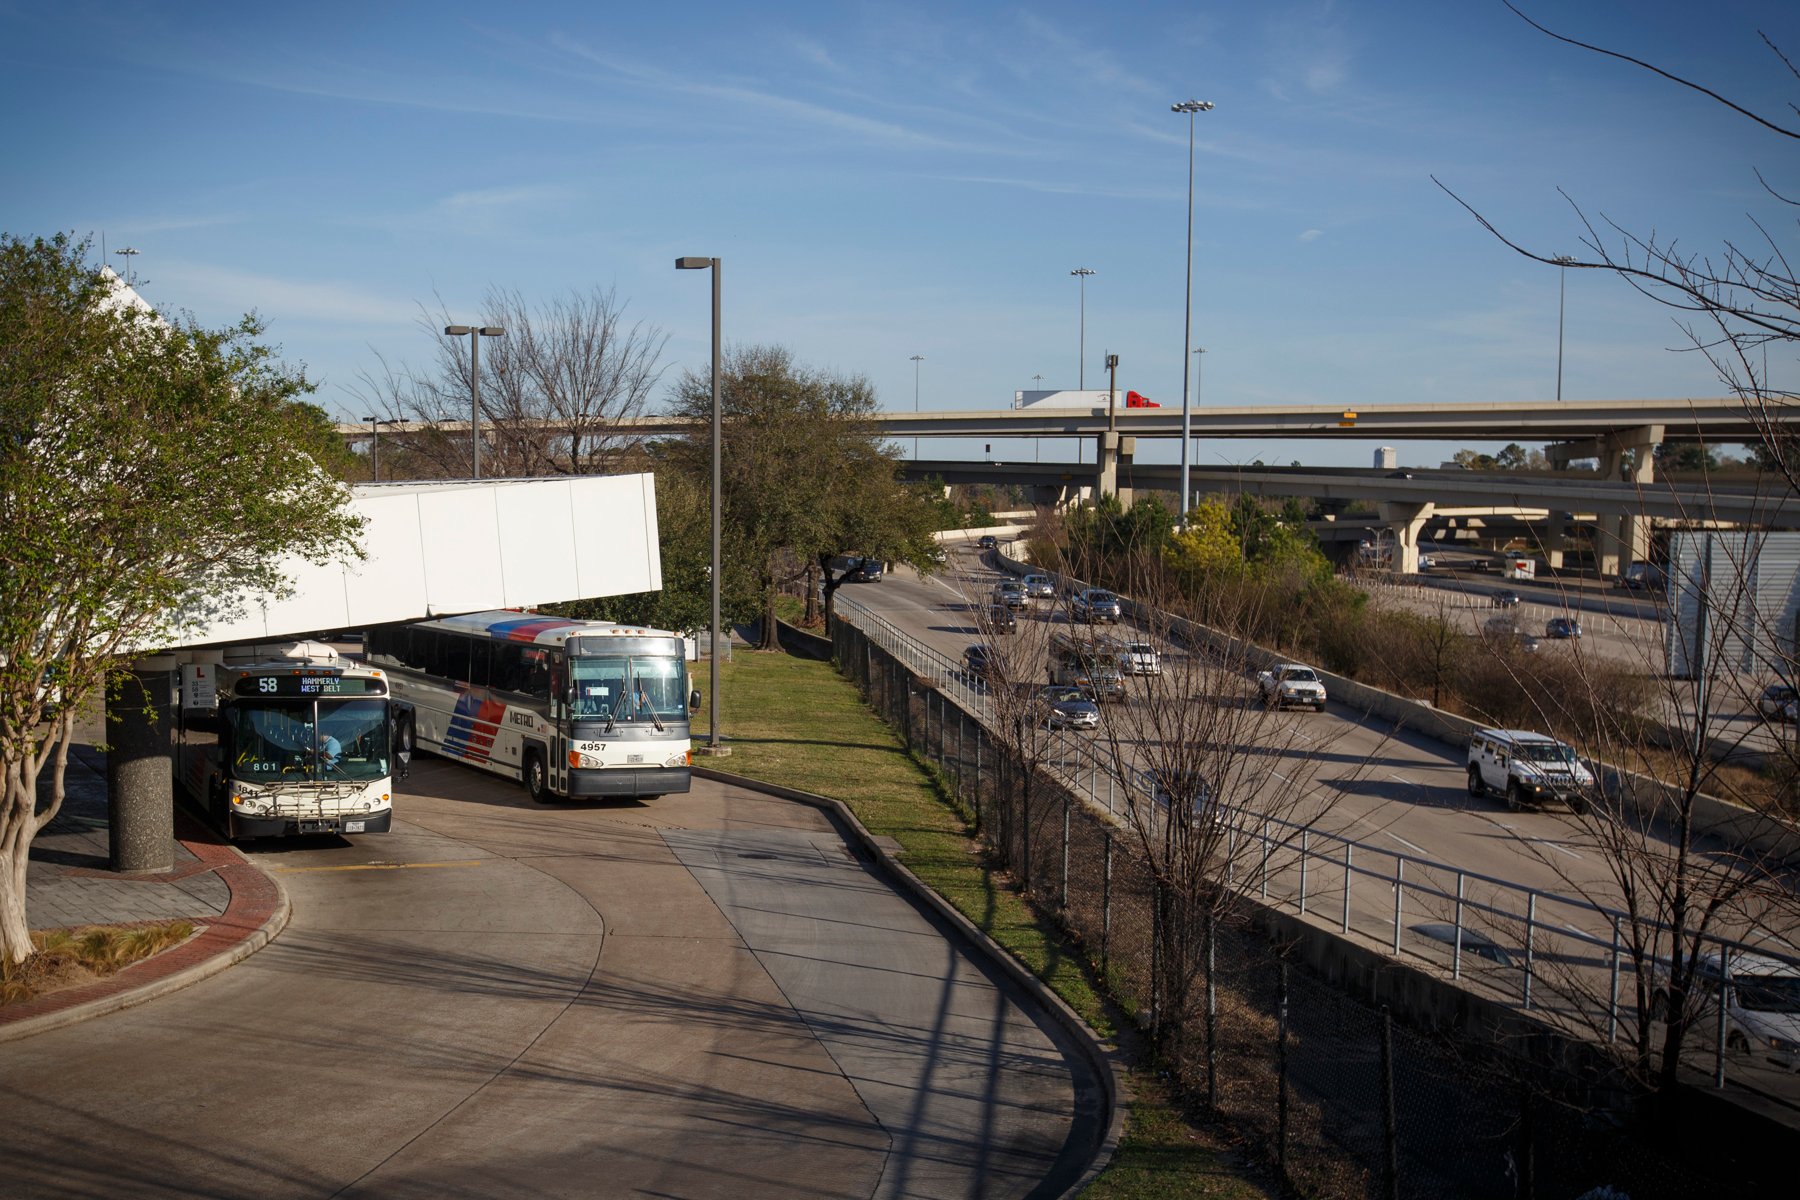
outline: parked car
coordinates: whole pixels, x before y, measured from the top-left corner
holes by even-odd
[[[1422,571],[1432,570],[1436,565],[1434,556],[1421,554],[1418,559],[1418,569]]]
[[[1729,1050],[1754,1055],[1786,1071],[1800,1070],[1800,966],[1749,952],[1734,952],[1728,957],[1724,980],[1725,1047]],[[1719,953],[1710,951],[1699,955],[1686,1005],[1695,1029],[1716,1038],[1721,972]],[[1662,1022],[1669,1018],[1670,1000],[1667,969],[1659,969],[1651,1003],[1652,1016]]]
[[[1028,600],[1023,586],[1018,580],[1006,579],[995,584],[991,595],[992,603],[1002,604],[1011,609],[1017,610],[1027,608]]]
[[[1578,618],[1570,616],[1552,618],[1546,623],[1545,636],[1555,639],[1580,639],[1583,635],[1582,627]]]
[[[929,560],[935,564],[941,566],[946,564],[948,560],[948,553],[945,547],[940,544],[935,544],[927,549],[926,554]]]
[[[1088,588],[1078,592],[1070,599],[1070,614],[1071,620],[1087,623],[1107,622],[1117,624],[1121,618],[1121,607],[1118,597],[1111,591],[1101,588]]]
[[[984,534],[979,537],[977,541],[977,547],[984,550],[991,549],[997,549],[998,545],[998,541],[994,534]]]
[[[1032,600],[1054,600],[1056,592],[1054,583],[1050,576],[1038,572],[1024,576],[1022,583],[1028,598]]]
[[[1042,714],[1042,724],[1051,729],[1067,728],[1092,730],[1098,728],[1100,721],[1100,709],[1079,687],[1052,684],[1040,687],[1035,698]]]
[[[1490,594],[1491,606],[1503,608],[1517,606],[1522,602],[1518,593],[1510,589],[1501,589]]]
[[[994,602],[987,608],[985,620],[986,627],[995,633],[1011,633],[1017,630],[1017,617],[1011,606],[1001,602]]]
[[[1800,692],[1791,684],[1777,683],[1767,686],[1758,698],[1756,705],[1759,714],[1768,719],[1794,721],[1796,708],[1800,705]]]
[[[1120,656],[1120,668],[1127,674],[1151,676],[1159,676],[1163,673],[1159,652],[1153,644],[1145,641],[1129,641],[1124,644],[1124,649]]]
[[[1520,810],[1528,804],[1541,806],[1547,801],[1558,801],[1579,812],[1585,810],[1588,792],[1596,785],[1593,774],[1581,763],[1572,748],[1544,734],[1524,730],[1482,729],[1473,734],[1468,753],[1467,778],[1469,796],[1478,797],[1491,793],[1503,796],[1511,810]]]
[[[1263,701],[1272,707],[1307,706],[1323,712],[1328,697],[1324,683],[1313,668],[1298,663],[1282,663],[1260,672],[1257,679]]]

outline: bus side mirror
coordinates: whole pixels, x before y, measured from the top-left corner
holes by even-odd
[[[688,708],[690,713],[697,712],[701,706],[702,700],[702,694],[699,688],[695,688],[690,693],[688,700]]]

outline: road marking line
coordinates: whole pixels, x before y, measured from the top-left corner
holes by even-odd
[[[482,860],[406,863],[375,863],[329,866],[295,867],[275,867],[267,869],[277,873],[308,873],[388,870],[426,868],[451,868],[474,867],[482,865]]]
[[[1767,938],[1777,942],[1791,950],[1796,948],[1794,944],[1786,939],[1770,931],[1757,927],[1752,927],[1753,932]]]
[[[1578,860],[1584,858],[1581,854],[1550,840],[1541,838],[1526,838],[1525,840],[1546,846]]]
[[[1429,856],[1427,851],[1422,847],[1390,831],[1386,831],[1388,836],[1422,856]]]

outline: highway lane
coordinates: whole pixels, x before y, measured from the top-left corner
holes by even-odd
[[[1022,1196],[1082,1165],[1093,1134],[1092,1083],[1055,1028],[891,888],[816,809],[710,781],[651,803],[529,804],[517,786],[429,757],[415,765],[392,835],[262,845],[251,854],[286,883],[294,920],[271,946],[229,971],[154,1003],[10,1045],[0,1061],[1,1145],[8,1196],[545,1196],[549,1195]]]

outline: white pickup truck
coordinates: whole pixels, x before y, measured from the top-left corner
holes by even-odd
[[[1318,711],[1324,711],[1327,698],[1324,683],[1313,668],[1297,663],[1282,663],[1258,673],[1257,680],[1265,704],[1277,708],[1292,706],[1309,706]]]

